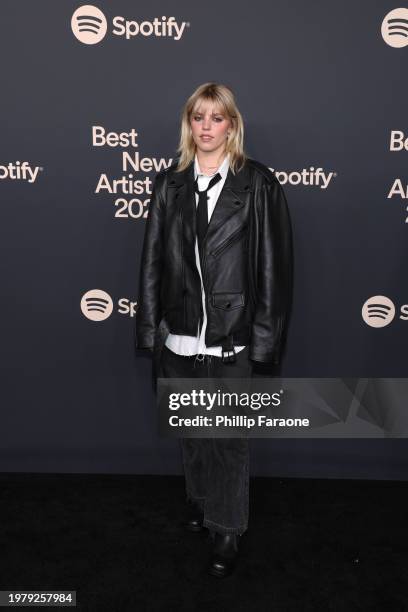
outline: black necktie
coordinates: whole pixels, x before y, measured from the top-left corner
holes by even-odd
[[[197,207],[196,215],[197,221],[197,236],[199,251],[201,251],[202,244],[208,225],[208,207],[207,202],[208,198],[207,193],[222,177],[218,172],[210,181],[206,190],[199,191],[198,186],[198,177],[194,183],[194,188],[195,192],[199,194],[199,201]]]

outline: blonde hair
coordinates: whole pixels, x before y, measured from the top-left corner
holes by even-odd
[[[193,139],[190,123],[192,114],[199,106],[204,101],[210,101],[215,103],[231,122],[230,134],[226,142],[226,148],[225,152],[230,154],[229,163],[233,175],[242,168],[247,158],[243,148],[244,129],[243,118],[239,111],[235,101],[233,92],[226,85],[209,82],[199,86],[187,100],[182,110],[181,117],[180,138],[177,150],[179,157],[176,172],[180,172],[186,169],[194,158],[196,150],[196,145]]]

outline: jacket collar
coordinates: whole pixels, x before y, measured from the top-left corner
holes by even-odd
[[[244,191],[248,191],[250,188],[250,179],[248,162],[246,162],[241,170],[234,175],[229,167],[228,168],[227,176],[222,190]],[[187,168],[181,172],[175,172],[175,169],[170,173],[169,180],[169,185],[173,187],[181,187],[189,183],[194,183],[194,158]]]
[[[216,244],[218,231],[225,227],[226,223],[243,207],[248,205],[251,196],[250,169],[247,161],[241,170],[233,174],[228,166],[228,173],[212,214],[204,239],[205,244],[208,240]],[[183,172],[175,172],[176,164],[169,173],[168,180],[168,196],[171,202],[177,203],[177,207],[181,213],[186,256],[194,259],[194,245],[196,233],[196,212],[194,186],[194,158]]]

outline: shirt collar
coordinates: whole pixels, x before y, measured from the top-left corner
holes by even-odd
[[[216,173],[220,173],[222,179],[225,179],[227,175],[229,167],[229,153],[227,153],[223,161],[215,172],[210,176],[204,175],[200,170],[198,161],[197,154],[195,154],[194,163],[194,178],[196,179],[198,175],[203,176],[206,178],[210,178],[216,174]]]

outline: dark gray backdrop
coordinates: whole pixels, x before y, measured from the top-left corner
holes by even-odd
[[[43,168],[34,184],[8,178],[0,179],[1,201],[3,372],[0,438],[0,470],[7,471],[182,473],[177,441],[158,437],[156,411],[150,383],[150,359],[134,356],[132,316],[117,306],[120,299],[136,302],[140,255],[145,222],[139,218],[116,218],[115,196],[94,191],[103,171],[111,179],[122,177],[121,150],[92,147],[92,126],[102,125],[110,132],[138,131],[140,156],[173,159],[178,141],[179,117],[184,101],[200,83],[215,80],[233,88],[246,125],[246,153],[275,169],[287,172],[313,167],[337,173],[326,190],[306,185],[284,185],[292,217],[295,249],[294,305],[283,376],[406,377],[406,343],[408,322],[397,320],[382,330],[369,327],[361,318],[361,307],[367,298],[381,293],[400,305],[408,302],[406,275],[407,235],[404,200],[386,196],[396,176],[406,180],[407,151],[389,152],[390,130],[408,131],[405,78],[408,61],[408,48],[395,49],[386,44],[380,34],[382,20],[398,3],[387,2],[282,1],[241,3],[231,2],[97,1],[108,22],[108,33],[100,43],[87,46],[73,37],[70,18],[81,3],[40,1],[1,2],[0,35],[2,67],[0,166],[23,161]],[[408,455],[406,440],[252,440],[251,473],[262,475],[405,478]],[[116,14],[139,21],[165,16],[189,23],[181,39],[138,36],[130,40],[112,35],[111,21]],[[101,322],[90,321],[79,308],[83,294],[94,288],[106,290],[114,302],[112,316]],[[155,171],[139,174],[154,178]]]

